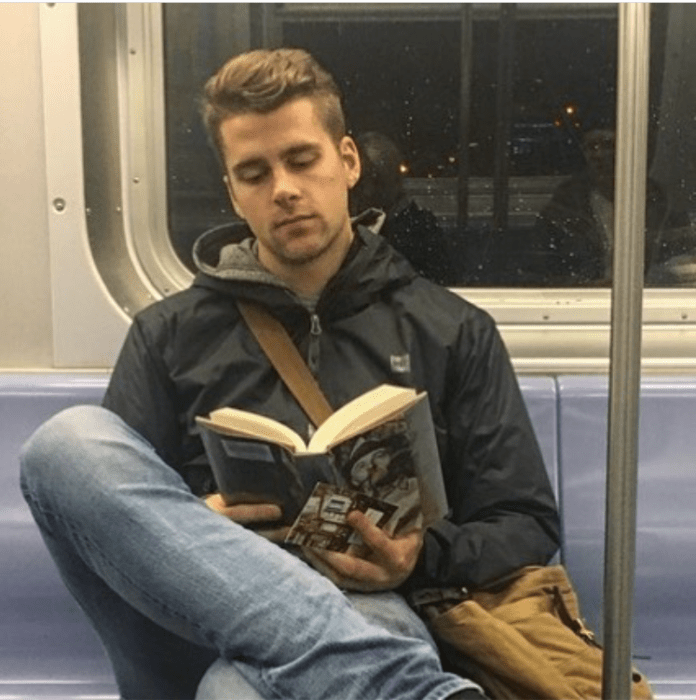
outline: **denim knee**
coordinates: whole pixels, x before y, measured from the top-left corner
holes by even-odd
[[[82,405],[65,409],[51,418],[38,428],[23,446],[20,452],[20,483],[25,499],[30,503],[59,503],[79,493],[87,494],[90,484],[98,490],[107,487],[110,480],[118,478],[118,463],[107,459],[112,450],[121,448],[154,455],[154,451],[144,439],[134,432],[117,416],[106,409],[92,405]]]
[[[39,427],[22,446],[19,457],[20,465],[20,483],[25,497],[39,491],[43,491],[42,484],[65,478],[70,479],[74,476],[74,465],[70,464],[70,469],[63,469],[70,463],[62,456],[73,454],[77,445],[85,440],[85,436],[94,415],[104,409],[94,406],[76,406],[64,410],[55,415]]]

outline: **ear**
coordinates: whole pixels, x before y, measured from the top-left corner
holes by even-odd
[[[245,217],[239,206],[238,202],[234,194],[230,179],[228,175],[224,175],[223,178],[228,194],[230,201],[235,212],[241,219],[245,220]]]
[[[346,175],[346,179],[349,189],[352,189],[359,179],[361,172],[361,168],[359,155],[357,147],[353,139],[348,136],[344,136],[339,143],[339,152],[343,161]]]

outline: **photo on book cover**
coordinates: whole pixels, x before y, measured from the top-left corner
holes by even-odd
[[[397,509],[396,506],[376,499],[348,488],[320,482],[315,487],[306,504],[286,538],[286,543],[338,552],[346,552],[351,545],[361,546],[361,539],[346,522],[346,516],[353,511],[362,511],[377,527],[384,527]]]
[[[352,510],[364,511],[375,524],[391,534],[420,527],[422,523],[419,482],[414,460],[408,420],[397,418],[333,447],[334,468],[342,482],[340,487],[323,484],[314,493],[300,513],[286,541],[307,546],[345,551],[350,544],[358,544],[359,539],[350,539],[351,528],[345,524],[345,516]]]

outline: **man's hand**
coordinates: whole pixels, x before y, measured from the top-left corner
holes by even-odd
[[[279,544],[283,542],[288,531],[289,527],[269,527],[274,521],[278,521],[282,516],[281,508],[274,504],[243,504],[227,505],[220,494],[216,493],[205,497],[205,504],[212,510],[219,513],[240,524],[251,528],[258,534],[271,541]],[[253,527],[263,523],[263,528]]]
[[[392,537],[376,526],[361,512],[355,511],[348,515],[347,521],[361,536],[372,552],[367,559],[360,558],[347,554],[303,548],[304,554],[314,567],[341,588],[354,591],[369,592],[394,589],[403,583],[414,570],[423,542],[423,531],[416,530],[405,535]]]

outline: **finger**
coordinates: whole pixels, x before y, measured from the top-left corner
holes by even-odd
[[[227,507],[220,493],[213,493],[205,497],[204,501],[207,507],[217,512],[221,512]]]
[[[381,552],[388,551],[391,539],[383,530],[378,527],[363,513],[359,511],[353,511],[346,517],[346,522],[358,532],[367,546],[371,549],[380,551]]]
[[[345,588],[345,582],[342,576],[321,557],[313,550],[306,547],[302,547],[303,556],[311,566],[339,587]]]
[[[272,504],[243,504],[227,505],[221,495],[217,493],[209,495],[205,499],[206,505],[211,509],[241,524],[252,524],[256,522],[275,521],[282,517],[282,511],[279,506]]]
[[[279,506],[272,504],[237,504],[232,506],[227,506],[224,512],[230,518],[241,524],[250,524],[269,521],[271,522],[279,520],[282,516],[282,511]]]
[[[277,544],[282,544],[285,540],[290,528],[286,526],[287,527],[275,528],[254,529],[255,532],[266,539]]]
[[[374,525],[370,519],[359,511],[353,511],[347,517],[347,521],[361,536],[365,544],[374,552],[389,559],[395,556],[399,558],[410,551],[419,551],[422,545],[423,535],[422,529],[418,528],[411,529],[406,533],[395,536],[388,535],[385,531]]]
[[[423,544],[423,533],[421,529],[411,530],[407,535],[392,537],[373,525],[365,516],[357,512],[348,517],[354,524],[356,531],[360,532],[363,540],[371,550],[372,554],[367,558],[376,565],[378,570],[369,574],[372,581],[376,582],[382,580],[391,586],[401,584],[411,573],[416,563]]]
[[[385,586],[380,577],[377,581],[369,578],[359,579],[347,575],[336,569],[328,559],[337,562],[340,567],[340,559],[341,555],[321,550],[321,554],[317,551],[303,548],[304,555],[310,564],[320,573],[329,579],[339,588],[346,590],[361,592],[372,592],[384,590]]]
[[[364,559],[341,553],[324,550],[314,550],[304,549],[306,554],[312,565],[338,585],[353,590],[378,590],[384,587],[388,580],[386,573],[383,568]]]

